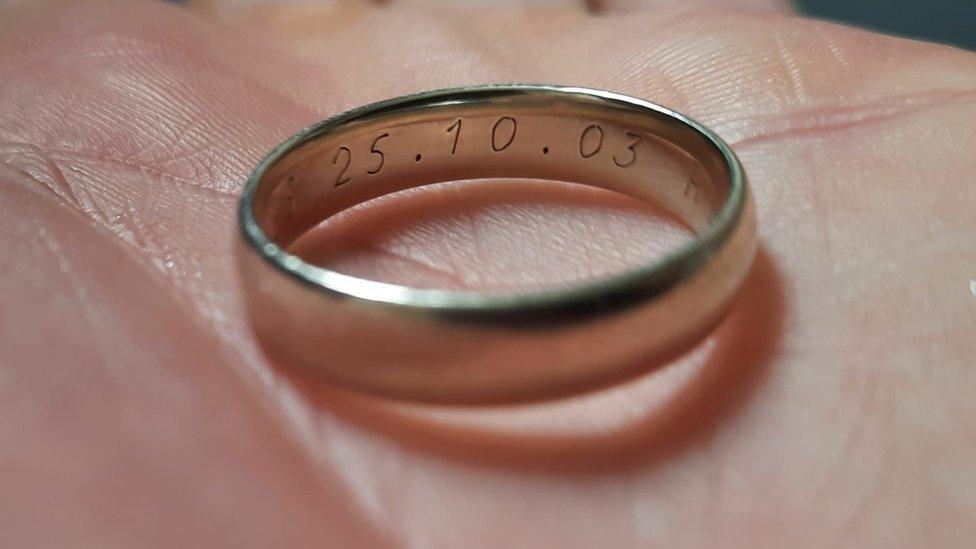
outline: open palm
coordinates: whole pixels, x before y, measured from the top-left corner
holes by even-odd
[[[204,2],[189,6],[121,1],[9,3],[0,10],[0,365],[0,546],[471,547],[965,547],[976,534],[976,281],[976,54],[794,18],[779,1],[662,1],[574,2],[281,2]],[[750,175],[759,213],[760,253],[743,295],[725,323],[700,348],[670,367],[612,388],[559,401],[490,408],[437,407],[387,401],[312,382],[264,359],[243,313],[233,256],[237,194],[246,175],[264,152],[303,126],[352,106],[425,89],[488,82],[534,82],[599,87],[644,98],[696,116],[734,145]],[[322,258],[357,274],[437,286],[525,285],[616,270],[654,253],[672,228],[630,201],[593,191],[544,188],[529,182],[519,187],[461,186],[412,193],[362,209],[327,228],[336,245]]]

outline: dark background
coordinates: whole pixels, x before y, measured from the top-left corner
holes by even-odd
[[[800,9],[809,16],[840,21],[877,30],[881,32],[919,38],[931,41],[942,42],[976,50],[976,0],[795,0]]]

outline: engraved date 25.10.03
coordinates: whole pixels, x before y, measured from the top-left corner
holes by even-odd
[[[494,153],[503,153],[516,143],[519,126],[517,118],[512,116],[501,116],[493,124],[485,143]],[[599,156],[604,147],[605,131],[599,123],[591,123],[581,130],[577,137],[576,149],[581,159],[588,159]],[[337,148],[331,162],[338,169],[333,186],[340,187],[353,181],[353,175],[349,174],[354,152],[347,146],[343,145]],[[610,155],[612,163],[619,168],[628,168],[638,161],[638,148],[642,140],[642,135],[627,130],[628,145],[623,149]],[[386,132],[374,138],[370,147],[371,163],[364,173],[369,176],[380,174],[386,163],[386,156],[380,147],[383,140],[391,137],[390,133]],[[461,135],[464,130],[464,120],[460,117],[444,129],[447,136],[445,147],[449,149],[451,156],[456,156],[460,151]],[[541,155],[548,155],[551,149],[547,144],[541,148]],[[414,157],[415,162],[420,163],[423,158],[423,153],[418,151]]]

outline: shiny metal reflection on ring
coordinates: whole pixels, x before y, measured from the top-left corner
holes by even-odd
[[[538,85],[491,85],[432,91],[363,106],[325,120],[288,139],[262,160],[246,183],[240,203],[241,242],[238,251],[245,298],[253,326],[268,355],[277,363],[307,371],[322,379],[364,391],[405,399],[456,402],[485,402],[545,398],[598,387],[666,363],[701,340],[721,320],[752,264],[756,247],[755,210],[743,169],[730,147],[707,128],[681,114],[643,100],[595,89]],[[527,178],[572,182],[611,190],[662,206],[696,231],[694,240],[640,268],[570,287],[511,294],[417,288],[354,277],[306,262],[288,251],[295,240],[330,216],[381,195],[426,184],[485,178]]]

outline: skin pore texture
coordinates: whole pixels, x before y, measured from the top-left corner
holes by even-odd
[[[784,1],[455,2],[190,2],[186,5],[121,1],[0,2],[0,291],[0,547],[668,547],[969,547],[976,531],[976,54],[797,18]],[[238,191],[264,152],[305,125],[360,104],[425,89],[514,80],[611,89],[667,105],[703,121],[734,146],[750,175],[758,210],[760,249],[754,269],[731,315],[700,347],[663,369],[612,387],[562,400],[485,408],[430,406],[388,401],[317,383],[265,359],[245,319],[233,254]],[[433,287],[526,287],[605,274],[648,260],[687,235],[654,209],[607,192],[524,183],[512,185],[464,184],[404,193],[340,215],[305,240],[316,260],[360,276]]]

